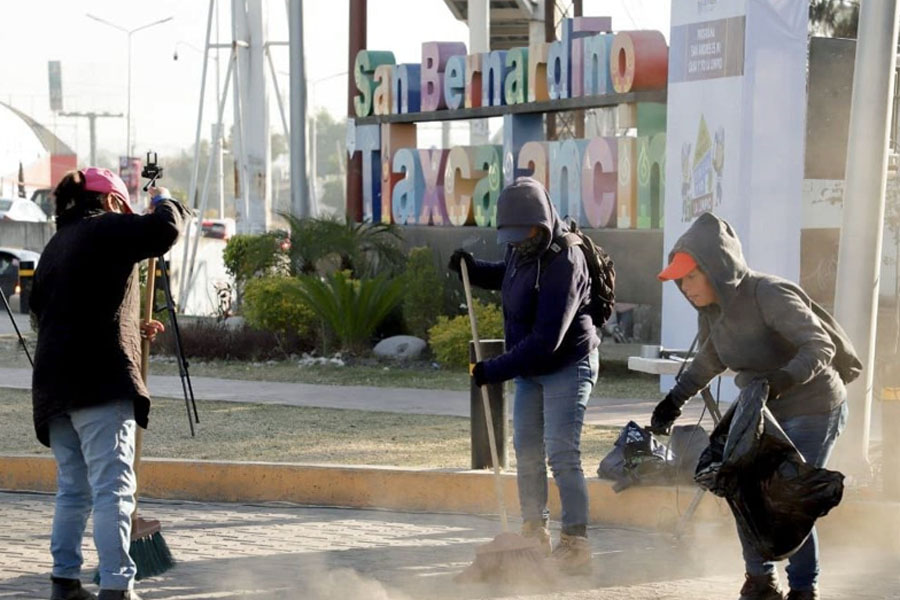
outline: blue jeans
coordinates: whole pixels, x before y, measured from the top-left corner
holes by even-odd
[[[830,413],[796,416],[779,422],[781,427],[792,441],[807,463],[820,468],[826,465],[838,437],[845,427],[848,411],[847,404],[845,400],[841,405],[835,408]],[[816,586],[819,573],[819,554],[816,530],[815,527],[798,551],[789,558],[789,564],[786,569],[790,588],[799,591],[811,590]],[[747,574],[760,575],[775,573],[775,563],[763,561],[753,547],[740,535]]]
[[[514,422],[514,444],[517,461],[517,483],[522,517],[526,520],[540,520],[550,516],[547,508],[548,490],[546,464],[548,460],[559,490],[561,506],[563,531],[567,533],[585,527],[588,522],[588,498],[581,461],[580,441],[586,405],[598,375],[599,353],[595,349],[588,356],[551,374],[533,377],[519,377],[515,379]]]
[[[58,464],[58,486],[51,538],[54,577],[79,579],[83,561],[81,546],[87,520],[93,508],[94,541],[99,557],[100,585],[102,589],[125,590],[132,588],[136,567],[129,555],[132,513],[135,506],[136,479],[133,469],[136,427],[133,402],[129,400],[73,411],[52,420],[49,425],[51,448]]]

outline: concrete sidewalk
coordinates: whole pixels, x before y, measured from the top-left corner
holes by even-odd
[[[328,408],[469,417],[470,413],[469,392],[423,389],[347,386],[223,379],[205,377],[191,377],[196,400],[206,400]],[[586,424],[620,427],[632,419],[642,425],[648,424],[656,400],[605,398],[593,397],[589,404],[586,416]],[[177,398],[184,397],[180,377],[151,375],[148,386],[155,396]],[[31,388],[31,373],[29,369],[11,368],[0,368],[0,387],[26,389]],[[679,424],[696,423],[702,411],[702,402],[695,400],[687,406]],[[712,420],[705,414],[703,424],[711,432]]]
[[[149,600],[187,600],[236,597],[305,599],[432,600],[495,598],[583,600],[590,598],[646,600],[652,599],[687,600],[735,597],[744,572],[734,537],[717,541],[705,534],[677,547],[667,535],[626,529],[592,528],[589,533],[593,549],[594,574],[587,577],[573,577],[542,589],[520,589],[454,584],[450,578],[474,560],[474,548],[500,531],[495,518],[269,505],[194,503],[167,503],[148,501],[142,504],[144,514],[162,521],[164,536],[179,564],[165,575],[136,583],[141,596]],[[54,501],[49,495],[0,493],[0,598],[35,599],[48,597],[50,560],[47,542]],[[826,598],[900,599],[899,561],[853,556],[833,548],[824,550],[823,583]],[[98,563],[88,532],[85,543],[85,581]]]

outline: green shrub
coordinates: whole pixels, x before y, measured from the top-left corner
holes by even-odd
[[[289,258],[287,252],[287,233],[280,230],[261,234],[239,234],[229,239],[223,251],[223,261],[227,271],[234,279],[238,305],[242,302],[246,284],[252,279],[269,275],[286,275],[289,271]]]
[[[247,323],[254,328],[283,336],[296,335],[302,338],[310,336],[317,322],[316,314],[305,301],[301,282],[296,278],[285,276],[269,276],[250,280],[246,286],[243,313]]]
[[[397,226],[385,223],[364,223],[346,222],[332,217],[314,218],[302,218],[282,213],[290,227],[290,259],[291,269],[294,274],[325,274],[320,267],[327,263],[333,264],[337,270],[349,270],[353,278],[360,279],[381,274],[395,275],[402,273],[405,256],[402,246],[402,237]]]
[[[347,271],[338,271],[325,278],[313,276],[299,276],[303,298],[310,307],[325,323],[338,339],[343,350],[353,353],[360,353],[369,350],[373,332],[391,311],[400,303],[404,288],[402,279],[391,279],[384,275],[369,279],[356,280],[351,278]]]
[[[440,316],[436,324],[428,330],[429,344],[438,362],[447,367],[466,367],[469,362],[469,354],[468,345],[472,337],[468,314],[450,318],[446,316]],[[485,304],[475,299],[473,303],[475,308],[478,330],[478,334],[481,339],[503,339],[503,322],[502,313],[499,307],[493,304]]]
[[[409,253],[406,272],[404,277],[405,283],[405,293],[403,301],[403,317],[409,331],[415,336],[427,338],[428,329],[435,324],[442,311],[443,303],[443,281],[435,266],[435,259],[433,250],[427,247],[417,247],[411,249]]]

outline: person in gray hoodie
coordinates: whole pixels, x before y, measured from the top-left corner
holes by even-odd
[[[547,464],[548,460],[560,493],[562,529],[558,546],[553,551],[553,560],[563,573],[583,573],[589,571],[591,554],[587,538],[588,496],[581,462],[580,439],[586,405],[599,371],[599,339],[589,311],[591,281],[582,247],[570,244],[569,230],[558,215],[543,184],[524,176],[502,190],[497,205],[498,243],[507,246],[505,261],[495,262],[477,260],[462,248],[452,254],[449,269],[458,273],[464,260],[473,286],[501,290],[506,350],[502,355],[473,365],[475,384],[498,383],[512,378],[515,382],[514,417],[514,444],[517,460],[517,478],[524,536],[536,538],[549,553]]]
[[[661,280],[673,280],[698,312],[699,352],[668,394],[653,410],[651,432],[667,433],[681,412],[681,406],[727,368],[736,373],[735,382],[741,389],[756,378],[765,378],[771,390],[767,406],[808,463],[823,468],[847,419],[846,387],[833,363],[837,348],[829,330],[844,334],[833,321],[826,325],[813,309],[811,300],[799,286],[782,278],[752,271],[744,260],[740,243],[730,224],[710,213],[703,213],[678,240],[669,254],[669,265],[658,275]],[[819,571],[816,530],[790,559],[787,571],[790,588],[788,600],[812,600],[818,598],[817,583]],[[742,539],[747,577],[739,595],[742,600],[774,600],[783,598],[774,563],[765,561]],[[841,342],[853,351],[845,338]]]

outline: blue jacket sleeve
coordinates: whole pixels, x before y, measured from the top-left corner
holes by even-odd
[[[495,262],[483,261],[475,259],[474,267],[469,273],[470,283],[474,286],[485,289],[493,290],[497,290],[501,289],[506,267],[506,261]]]
[[[504,381],[525,373],[537,370],[558,349],[581,306],[586,301],[589,283],[587,270],[580,248],[568,247],[566,260],[561,255],[550,264],[541,279],[541,285],[538,295],[536,318],[531,332],[516,345],[497,358],[486,361],[484,366],[486,381],[490,383]]]

